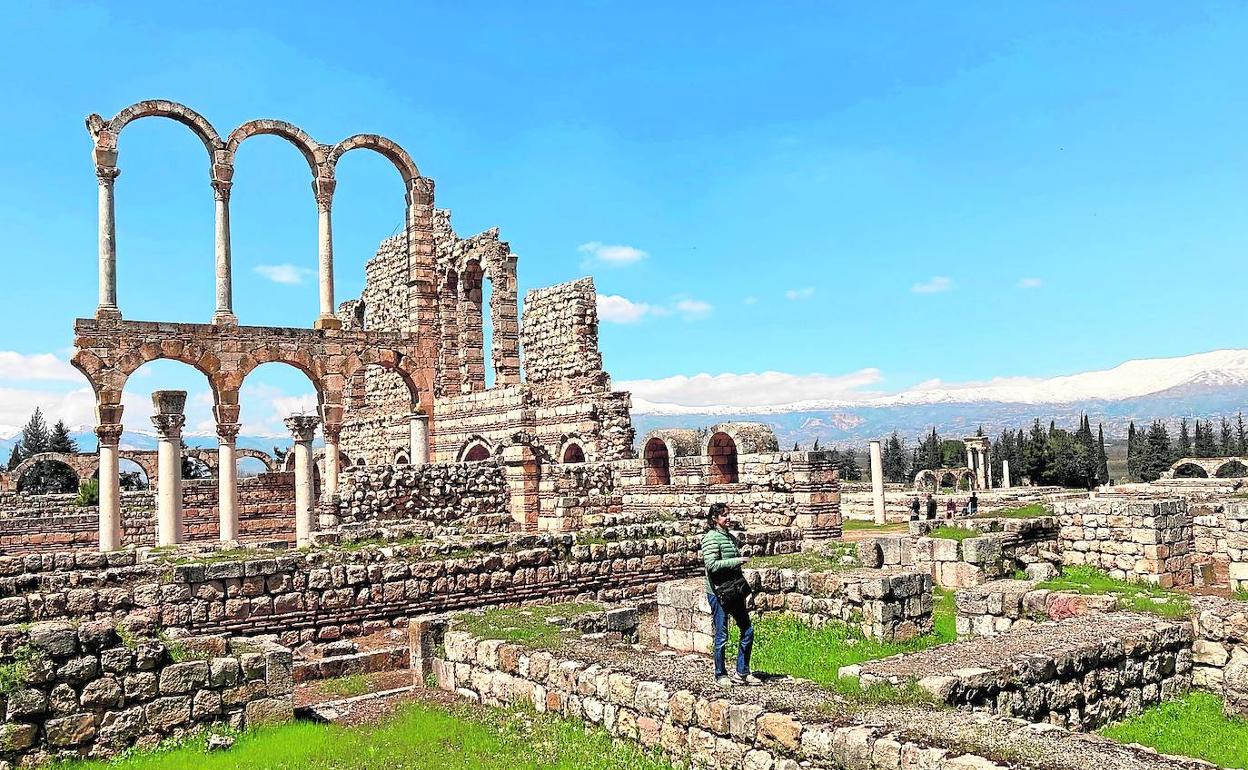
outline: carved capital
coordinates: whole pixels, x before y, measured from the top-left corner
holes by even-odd
[[[296,442],[312,442],[317,427],[320,422],[320,418],[312,415],[296,415],[285,419],[284,423],[291,432],[293,437]]]
[[[322,427],[323,434],[327,443],[329,442],[338,443],[343,425],[339,423],[325,423]]]
[[[319,211],[326,212],[330,211],[332,207],[333,196],[336,188],[336,179],[331,175],[320,174],[312,182],[314,194]]]
[[[172,439],[179,438],[186,420],[185,415],[173,413],[158,414],[151,417],[151,421],[156,428],[159,438],[166,439]]]
[[[120,175],[121,171],[118,167],[114,166],[96,165],[97,182],[102,186],[112,186],[116,178]]]
[[[120,424],[101,424],[96,427],[95,432],[101,446],[117,447],[123,432],[123,426]]]
[[[233,443],[236,439],[242,426],[238,423],[218,423],[216,427],[217,435],[222,442],[226,442]]]
[[[228,202],[232,185],[231,181],[215,179],[211,182],[214,193],[214,198],[219,201],[223,201]]]

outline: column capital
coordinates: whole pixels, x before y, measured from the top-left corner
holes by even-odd
[[[102,186],[111,186],[117,177],[121,175],[121,170],[117,166],[96,165],[97,182]]]
[[[185,416],[181,414],[159,414],[151,417],[152,423],[156,427],[159,439],[174,439],[179,438],[186,420]]]
[[[291,432],[293,437],[296,442],[312,442],[317,427],[320,422],[320,418],[312,415],[295,415],[285,419],[284,423]]]
[[[334,177],[330,176],[318,175],[312,182],[313,191],[319,211],[328,212],[332,209],[333,196],[336,188],[336,181]]]
[[[232,185],[232,181],[226,180],[214,179],[211,183],[214,193],[214,198],[219,201],[228,202]]]
[[[96,427],[94,431],[101,446],[117,447],[123,432],[123,426],[120,424],[101,424]]]
[[[218,423],[216,426],[216,431],[220,441],[232,443],[236,440],[241,428],[241,424],[237,423]]]
[[[327,442],[331,441],[337,443],[339,440],[342,428],[343,427],[341,423],[327,423],[322,424],[322,432]]]

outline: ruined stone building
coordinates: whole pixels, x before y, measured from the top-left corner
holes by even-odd
[[[73,364],[88,378],[97,398],[99,457],[65,461],[73,468],[99,469],[98,545],[113,550],[152,526],[123,521],[118,474],[123,407],[120,399],[131,374],[153,358],[182,361],[206,375],[212,394],[219,442],[214,499],[197,487],[194,531],[202,534],[205,515],[216,514],[221,541],[249,536],[252,515],[261,515],[266,534],[276,528],[272,506],[258,506],[250,493],[241,507],[236,467],[240,388],[254,368],[272,361],[294,366],[308,376],[317,393],[318,415],[286,420],[295,441],[289,467],[266,475],[294,472],[287,484],[250,484],[266,490],[285,489],[295,523],[291,534],[304,543],[314,530],[364,518],[421,518],[431,488],[439,489],[436,508],[483,513],[480,502],[460,506],[484,487],[502,486],[506,493],[490,513],[517,528],[569,529],[606,516],[645,518],[693,515],[715,499],[733,502],[749,525],[800,525],[813,536],[839,532],[839,489],[835,470],[825,453],[781,452],[766,426],[730,423],[703,431],[664,431],[645,437],[637,456],[628,393],[613,390],[598,347],[596,294],[590,277],[526,293],[522,312],[517,291],[517,259],[495,228],[466,238],[454,232],[449,212],[434,207],[434,186],[400,145],[382,136],[361,133],[333,144],[320,143],[289,122],[265,119],[248,121],[223,138],[203,116],[178,103],[158,100],[135,103],[110,118],[88,117],[99,195],[99,302],[94,317],[76,320]],[[119,137],[130,122],[151,117],[170,118],[188,127],[206,147],[215,215],[216,310],[210,324],[129,320],[117,304],[117,258],[114,191],[120,172]],[[319,311],[309,329],[241,326],[233,306],[229,207],[236,151],[244,140],[267,133],[291,142],[308,164],[318,217]],[[335,305],[332,220],[336,164],[345,152],[376,151],[391,162],[405,185],[405,225],[401,233],[385,240],[367,266],[362,296]],[[187,537],[186,498],[176,467],[181,445],[184,395],[153,393],[160,450],[149,462],[149,479],[157,483],[155,543],[178,543]],[[432,469],[404,477],[412,487],[404,505],[377,510],[356,505],[368,467]],[[323,453],[310,448],[316,430],[325,438]],[[17,483],[0,478],[0,491]]]

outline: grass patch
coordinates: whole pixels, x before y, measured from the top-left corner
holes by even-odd
[[[342,698],[353,697],[366,694],[370,691],[369,682],[365,674],[354,674],[327,679],[321,682],[318,688],[324,694]]]
[[[770,568],[826,571],[857,568],[857,564],[848,565],[813,551],[801,551],[794,553],[752,557],[744,566],[748,568]]]
[[[1248,767],[1248,720],[1227,717],[1222,714],[1222,699],[1210,693],[1194,691],[1182,697],[1155,705],[1134,718],[1102,728],[1101,735],[1126,743],[1137,743],[1151,747],[1162,753],[1188,756],[1212,762],[1221,767]]]
[[[545,605],[536,605],[517,608],[493,608],[481,613],[466,613],[455,616],[455,628],[466,631],[479,639],[497,639],[524,644],[531,647],[546,648],[559,646],[560,641],[567,638],[567,627],[550,623],[549,619],[558,617],[565,618],[601,610],[601,605],[587,602],[571,602]]]
[[[953,526],[940,526],[928,533],[929,537],[954,540],[960,542],[972,538],[981,536],[983,533],[977,530]]]
[[[866,638],[858,627],[843,623],[830,623],[820,628],[813,628],[790,615],[779,614],[763,616],[755,621],[756,644],[751,665],[758,670],[770,673],[780,673],[806,678],[853,698],[877,701],[902,702],[919,696],[921,692],[908,692],[908,688],[882,687],[892,692],[885,693],[878,687],[862,688],[857,679],[838,676],[841,667],[924,649],[956,640],[954,592],[940,590],[933,599],[933,633],[905,642],[880,642]],[[730,652],[735,641],[730,638]]]
[[[395,540],[388,540],[383,537],[374,537],[351,541],[334,545],[325,546],[323,550],[336,550],[348,552],[360,551],[370,548],[377,548],[389,546],[408,546],[418,544],[424,540],[421,536],[414,535]]]
[[[1026,505],[1004,509],[993,512],[979,512],[975,518],[1009,518],[1024,519],[1035,518],[1052,515],[1051,511],[1043,503],[1032,503]]]
[[[1072,565],[1064,568],[1060,576],[1041,582],[1037,587],[1045,589],[1096,595],[1112,595],[1115,599],[1117,609],[1157,615],[1169,618],[1185,617],[1189,614],[1190,602],[1187,595],[1146,583],[1116,579],[1097,569],[1081,565]]]
[[[0,664],[0,695],[10,695],[25,686],[25,679],[30,670],[31,664],[39,659],[40,653],[28,644],[24,644],[16,649],[12,656],[12,662],[5,664]]]
[[[897,532],[906,530],[908,527],[907,523],[903,522],[880,525],[871,520],[853,519],[842,519],[842,530],[847,532],[854,531]]]
[[[445,708],[412,703],[399,709],[394,716],[377,725],[353,728],[305,722],[255,730],[241,735],[231,750],[209,754],[204,751],[205,736],[198,737],[177,748],[134,754],[115,762],[72,762],[57,766],[59,770],[302,770],[311,766],[337,770],[378,770],[401,767],[410,770],[499,770],[551,768],[567,770],[669,770],[670,765],[632,745],[614,743],[605,730],[585,728],[581,723],[527,712],[463,707]]]

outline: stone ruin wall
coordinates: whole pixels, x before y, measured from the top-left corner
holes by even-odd
[[[442,524],[454,522],[462,523],[475,517],[502,515],[509,521],[506,511],[509,498],[505,477],[500,467],[492,463],[430,463],[420,466],[390,466],[362,468],[344,474],[345,485],[337,506],[339,522],[356,523],[378,523],[416,519],[422,522]]]
[[[165,641],[152,623],[126,622],[127,637],[120,636],[113,621],[75,623],[59,621],[0,626],[0,657],[21,657],[26,673],[21,687],[0,697],[0,762],[7,766],[39,766],[54,759],[112,756],[134,746],[151,749],[166,739],[179,739],[198,728],[221,723],[239,730],[293,718],[292,653],[274,642],[204,637]]]
[[[8,493],[4,502],[13,505],[0,519],[0,554],[40,553],[98,545],[98,510],[96,506],[76,506],[76,495],[53,495],[27,496]],[[239,535],[246,539],[294,541],[294,478],[291,472],[263,474],[238,480]],[[218,536],[217,480],[183,481],[184,524],[188,541],[216,541]],[[156,518],[155,491],[122,493],[122,520],[123,542],[128,545],[150,546],[155,544]]]

